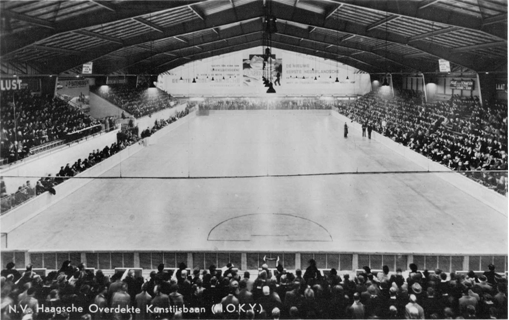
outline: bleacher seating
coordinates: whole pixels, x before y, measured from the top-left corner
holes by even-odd
[[[400,97],[388,100],[381,98],[376,92],[372,92],[353,103],[339,107],[340,113],[422,154],[429,158],[463,174],[503,194],[507,194],[507,173],[499,172],[490,173],[489,170],[508,170],[507,152],[507,105],[497,104],[481,106],[477,98],[469,98],[454,96],[448,101],[442,101],[427,103],[419,103]]]
[[[27,89],[16,91],[2,91],[0,98],[0,111],[2,115],[0,122],[1,129],[0,152],[2,158],[7,158],[9,163],[32,154],[32,150],[40,151],[39,146],[53,147],[60,144],[61,140],[68,141],[88,134],[92,134],[101,130],[101,122],[93,119],[77,108],[72,107],[59,99],[48,96],[41,97],[33,95]]]
[[[56,185],[63,182],[64,180],[82,172],[93,166],[97,163],[126,148],[128,146],[140,140],[137,135],[126,131],[117,137],[117,142],[109,146],[105,146],[102,150],[91,150],[88,157],[81,159],[77,159],[74,164],[66,166],[62,164],[61,170],[53,175],[51,174],[40,179],[35,186],[30,185],[29,180],[26,185],[19,186],[15,192],[5,189],[5,184],[2,177],[0,177],[0,182],[2,186],[0,202],[0,207],[2,215],[32,198],[47,191],[49,191]],[[169,124],[188,114],[191,107],[189,105],[185,110],[178,112],[173,116],[166,120],[156,120],[154,125],[151,130],[146,129],[141,133],[141,138],[147,137]]]
[[[114,85],[112,86],[104,86],[92,88],[92,91],[96,94],[112,103],[137,118],[148,115],[164,109],[174,107],[177,101],[165,92],[157,88],[151,88],[149,91],[146,86],[135,87],[128,85]]]

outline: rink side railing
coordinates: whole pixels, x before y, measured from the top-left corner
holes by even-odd
[[[383,265],[388,265],[391,272],[395,272],[398,267],[406,271],[410,263],[414,263],[422,270],[434,271],[438,268],[445,272],[476,271],[487,270],[489,264],[495,264],[497,272],[504,273],[508,270],[508,255],[457,255],[372,253],[333,253],[325,252],[321,253],[303,252],[248,252],[232,251],[228,252],[200,251],[191,252],[175,251],[92,251],[81,252],[51,251],[35,251],[2,249],[1,255],[3,267],[12,260],[20,269],[29,263],[35,268],[44,268],[48,270],[58,270],[65,260],[70,260],[74,265],[83,262],[89,268],[105,270],[113,270],[119,268],[137,268],[145,270],[155,270],[160,263],[164,263],[166,268],[177,268],[181,262],[185,262],[188,268],[207,269],[210,265],[223,266],[230,262],[242,270],[257,270],[266,262],[275,264],[277,257],[286,270],[305,269],[310,259],[314,259],[320,269],[328,270],[332,268],[345,273],[351,272],[366,266],[376,270],[381,270]]]

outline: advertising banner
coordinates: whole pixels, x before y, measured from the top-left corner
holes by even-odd
[[[56,95],[62,99],[66,101],[72,105],[81,109],[85,112],[89,111],[90,108],[89,103],[89,84],[88,80],[61,80],[59,79],[56,86]]]
[[[0,91],[6,91],[17,90],[28,89],[32,92],[41,92],[41,80],[37,78],[2,78],[0,81]]]
[[[474,88],[474,80],[470,79],[451,79],[450,84],[451,89],[456,90],[473,90]]]
[[[283,73],[282,66],[282,58],[277,58],[275,54],[268,56],[260,54],[246,54],[243,58],[243,86],[256,86],[260,87],[263,83],[263,77],[267,77],[269,81],[276,82],[280,81],[281,77]]]
[[[83,63],[82,74],[92,74],[93,64],[93,62],[89,62],[84,64]]]
[[[496,86],[496,90],[499,91],[507,91],[507,83],[497,83]]]
[[[338,95],[358,95],[371,91],[371,84],[369,74],[365,73],[360,73],[358,69],[330,60],[273,48],[270,55],[263,54],[262,47],[257,47],[188,63],[162,73],[158,78],[157,87],[175,96],[203,97],[208,96],[266,96],[268,88],[264,86],[263,76],[272,82],[277,95],[290,95],[294,96],[313,95],[321,96]]]
[[[450,72],[450,62],[446,60],[442,59],[439,59],[439,71],[442,72]]]

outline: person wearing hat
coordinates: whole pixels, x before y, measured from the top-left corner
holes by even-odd
[[[170,301],[170,306],[174,306],[175,309],[179,309],[183,307],[184,303],[184,297],[181,293],[177,292],[179,291],[179,285],[177,284],[173,284],[169,287],[171,292],[168,296]]]
[[[498,283],[496,287],[497,291],[497,292],[493,298],[493,301],[497,309],[499,314],[502,319],[507,319],[508,309],[507,288],[507,284],[505,283]]]
[[[146,313],[147,305],[148,307],[151,303],[152,298],[150,294],[147,293],[148,283],[149,282],[145,282],[142,286],[141,289],[142,291],[135,296],[135,299],[134,306],[140,309],[140,313],[138,314],[134,314],[134,318],[142,320],[147,318],[148,316]]]
[[[279,320],[281,315],[280,309],[276,307],[272,310],[272,314],[271,315],[273,320]]]
[[[474,284],[474,289],[476,288],[480,290],[476,292],[490,293],[493,292],[493,288],[491,284],[487,282],[487,277],[483,274],[478,278],[479,282]]]
[[[281,311],[282,307],[281,303],[277,301],[271,293],[270,286],[266,285],[262,287],[262,296],[255,300],[256,302],[257,303],[261,305],[267,314],[271,314],[272,310],[277,307],[278,307]]]
[[[321,279],[321,274],[316,265],[316,261],[314,259],[310,259],[308,262],[309,266],[307,268],[305,273],[304,274],[303,278],[306,282],[306,283],[310,284],[310,280],[312,280],[314,285],[314,281],[320,281]]]
[[[459,310],[463,317],[466,317],[468,313],[467,310],[468,306],[472,306],[477,309],[477,308],[479,301],[477,298],[470,294],[468,293],[471,293],[471,289],[467,288],[466,287],[463,291],[462,296],[459,300],[458,302],[459,306]]]
[[[229,275],[233,275],[233,270],[231,270],[235,267],[234,266],[230,261],[226,266],[223,271],[223,277],[228,277]]]
[[[408,319],[425,319],[424,315],[424,311],[422,307],[417,303],[417,298],[414,294],[410,294],[409,299],[410,302],[405,306],[405,317]],[[414,310],[418,310],[416,315]]]
[[[350,318],[355,319],[364,319],[365,317],[365,308],[361,301],[360,300],[360,294],[356,291],[353,296],[354,302],[347,308],[347,312]]]
[[[170,308],[170,300],[168,295],[164,294],[161,290],[161,285],[157,285],[154,289],[154,296],[151,302],[152,306],[153,304],[153,309],[156,310],[156,308],[160,308],[161,311],[163,311],[156,315],[161,317],[159,318],[168,318],[169,314],[168,312]]]
[[[300,311],[303,300],[303,297],[300,292],[300,288],[301,286],[300,282],[296,281],[291,284],[291,290],[287,291],[284,297],[284,304],[283,308],[284,312],[288,314],[291,307],[297,307]]]
[[[223,316],[228,319],[238,319],[239,315],[239,299],[235,295],[239,285],[237,281],[232,281],[229,285],[229,292],[221,301],[223,313]]]
[[[244,273],[243,280],[247,281],[246,282],[246,286],[248,291],[252,291],[253,287],[254,281],[250,279],[250,273],[249,271],[245,271]]]
[[[414,282],[411,286],[409,292],[410,290],[409,294],[414,294],[419,302],[421,301],[422,287],[420,283],[418,282]]]
[[[7,263],[6,267],[7,268],[1,271],[1,276],[6,277],[10,275],[13,275],[13,281],[15,282],[21,278],[21,274],[20,273],[15,267],[15,263],[11,261],[12,262]]]
[[[422,299],[422,306],[424,310],[426,319],[430,319],[433,314],[438,315],[440,314],[444,307],[439,299],[437,299],[434,288],[430,287],[429,286],[426,292],[426,296]]]
[[[239,291],[237,296],[239,300],[239,303],[246,306],[253,303],[254,301],[253,294],[249,291],[247,287],[247,283],[245,279],[244,279],[239,282]]]
[[[113,295],[111,299],[111,307],[114,308],[127,308],[131,306],[131,298],[128,293],[128,287],[127,283],[123,282],[122,282],[119,290],[113,293]],[[112,319],[117,320],[122,320],[125,315],[124,313],[118,312],[114,312],[112,318]]]
[[[489,264],[488,267],[489,270],[484,272],[483,274],[486,278],[488,283],[492,285],[493,286],[497,284],[498,279],[502,278],[500,277],[502,276],[495,272],[495,265],[491,264]]]

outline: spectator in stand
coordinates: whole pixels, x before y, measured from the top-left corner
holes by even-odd
[[[432,274],[424,271],[421,281],[422,286],[427,286],[425,295],[420,299],[412,293],[408,296],[408,291],[411,285],[402,277],[403,282],[400,287],[394,282],[375,282],[368,267],[363,274],[353,278],[350,282],[357,283],[365,276],[366,291],[346,290],[348,277],[340,284],[330,285],[333,280],[325,277],[320,279],[308,277],[302,292],[301,284],[291,272],[266,268],[276,275],[265,282],[261,289],[261,296],[255,301],[262,304],[266,317],[301,318],[405,318],[415,319],[434,318],[454,318],[454,314],[466,318],[486,318],[494,316],[501,318],[507,317],[507,279],[501,277],[496,288],[480,295],[475,293],[470,281],[461,276],[451,275],[451,281],[444,282],[450,288],[451,296],[439,298],[445,292]],[[183,315],[188,318],[214,318],[211,306],[221,302],[223,309],[222,318],[238,318],[241,301],[251,301],[252,293],[247,287],[245,279],[239,284],[237,275],[222,277],[212,268],[196,273],[192,280],[192,289],[190,294],[183,294],[175,278],[152,272],[148,282],[136,277],[131,270],[112,276],[112,284],[99,269],[94,275],[81,264],[75,266],[67,260],[59,271],[50,271],[46,277],[41,278],[32,271],[30,265],[18,281],[14,281],[16,272],[12,263],[2,272],[2,302],[14,305],[48,305],[66,307],[73,305],[83,307],[85,311],[92,302],[101,307],[131,306],[131,298],[128,292],[143,292],[136,295],[134,304],[139,307],[148,305],[154,310],[158,307],[162,309],[160,314],[152,314],[154,318],[168,319],[179,316],[175,307],[202,306],[206,309],[197,314]],[[92,315],[96,319],[104,319],[112,314],[99,313]],[[113,319],[130,318],[131,314],[113,314]],[[230,303],[239,307],[232,313],[225,311]],[[84,313],[71,313],[70,318],[75,319],[88,315]],[[252,317],[249,305],[244,308],[246,318]],[[407,280],[417,285],[416,277],[409,277]],[[256,317],[263,317],[259,310],[255,306]],[[47,319],[45,314],[39,313],[39,318]],[[152,297],[149,288],[155,284]],[[292,286],[285,286],[288,278]],[[191,279],[186,276],[182,283]],[[66,318],[62,313],[57,318]],[[135,318],[140,319],[141,315],[135,314]],[[441,278],[447,274],[439,272]],[[130,285],[136,287],[131,290]]]
[[[413,101],[406,94],[387,101],[376,92],[372,92],[348,105],[339,105],[339,112],[359,123],[368,123],[368,138],[370,128],[414,150],[435,161],[439,162],[453,170],[464,172],[469,177],[505,195],[507,194],[507,173],[490,173],[489,170],[508,170],[507,155],[507,104],[496,103],[486,106],[481,106],[478,99],[453,96],[450,101],[442,101],[425,103]]]
[[[128,85],[118,85],[114,86],[109,86],[107,90],[103,90],[100,86],[93,91],[103,98],[123,109],[136,118],[152,114],[163,109],[170,108],[176,105],[176,100],[165,92],[157,88],[152,88],[148,91],[146,86],[141,86],[135,87]],[[124,112],[122,112],[121,118],[123,119],[127,118]]]
[[[92,119],[78,108],[72,107],[62,100],[48,96],[38,96],[34,95],[28,90],[25,89],[16,91],[2,91],[0,98],[0,111],[2,114],[0,121],[1,130],[0,135],[1,142],[0,147],[0,154],[5,155],[9,155],[9,163],[27,156],[32,148],[45,143],[59,139],[63,139],[69,134],[90,127],[97,126],[97,130],[101,130],[100,122]]]

